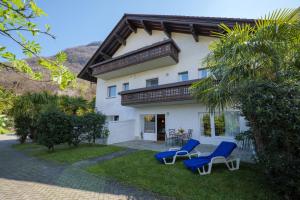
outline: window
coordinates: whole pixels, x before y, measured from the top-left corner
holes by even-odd
[[[119,121],[119,116],[117,115],[109,115],[111,116],[107,116],[106,120],[109,121]]]
[[[187,71],[185,72],[178,73],[179,81],[187,81],[188,79],[188,72]]]
[[[147,133],[155,133],[155,115],[145,115],[144,118],[144,132]]]
[[[208,113],[201,113],[200,116],[201,131],[203,136],[209,136],[207,137],[216,136],[222,136],[233,137],[237,135],[240,131],[240,122],[239,120],[240,116],[239,112],[233,111],[227,111],[220,113],[216,113],[211,115]]]
[[[200,79],[205,78],[209,75],[209,70],[204,68],[205,69],[199,69],[198,71],[198,75]]]
[[[146,87],[148,87],[157,86],[158,84],[158,78],[153,78],[155,79],[150,79],[146,80]]]
[[[119,121],[119,117],[120,116],[117,115],[113,116],[113,121]]]
[[[108,97],[116,97],[116,91],[117,93],[116,88],[116,86],[109,86],[108,89],[108,95],[107,93]]]
[[[129,90],[129,83],[123,83],[123,91],[125,91]]]
[[[204,136],[211,136],[211,129],[210,118],[210,114],[204,114],[202,118],[203,128],[203,132]]]
[[[225,136],[225,118],[224,113],[218,113],[220,114],[215,114],[214,117],[215,132],[215,136]]]

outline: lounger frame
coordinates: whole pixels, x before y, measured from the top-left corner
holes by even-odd
[[[216,156],[218,157],[213,157],[208,164],[204,165],[200,168],[197,168],[198,171],[200,175],[206,175],[211,173],[212,167],[213,164],[222,163],[224,163],[230,171],[238,170],[240,165],[240,158],[235,158],[231,156],[230,156],[227,158],[226,158],[222,156]],[[207,169],[204,168],[207,166]]]
[[[168,165],[172,165],[175,164],[176,158],[179,157],[189,157],[187,158],[191,159],[191,155],[188,151],[184,150],[180,150],[180,148],[171,148],[167,151],[177,151],[170,162],[166,161],[168,160],[167,158],[163,158],[164,164]],[[183,155],[178,155],[181,153],[186,153]]]

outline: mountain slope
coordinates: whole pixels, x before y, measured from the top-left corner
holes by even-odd
[[[17,94],[22,94],[26,92],[30,92],[49,91],[59,94],[66,94],[72,96],[78,96],[80,95],[88,99],[94,98],[95,94],[95,84],[91,84],[90,82],[79,79],[76,80],[78,84],[76,88],[69,88],[63,91],[59,90],[57,85],[47,82],[39,82],[30,80],[22,75],[11,71],[2,70],[0,73],[0,85],[5,88],[9,89],[13,89]],[[92,43],[85,45],[69,48],[63,51],[68,55],[68,59],[65,65],[73,72],[77,75],[100,45],[100,42],[92,42]],[[33,68],[34,70],[41,71],[47,74],[46,70],[39,68],[36,59],[29,59],[28,62]]]

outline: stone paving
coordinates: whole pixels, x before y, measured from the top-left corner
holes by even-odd
[[[16,200],[20,199],[29,200],[55,200],[70,200],[78,199],[82,200],[86,199],[109,200],[122,200],[128,199],[132,200],[137,199],[169,199],[157,195],[147,191],[137,189],[137,188],[121,184],[106,178],[92,175],[81,169],[87,166],[118,156],[122,156],[134,152],[135,150],[129,149],[119,153],[76,163],[72,165],[61,165],[52,163],[27,156],[20,152],[18,152],[11,148],[12,144],[16,143],[16,136],[0,135],[0,200]]]

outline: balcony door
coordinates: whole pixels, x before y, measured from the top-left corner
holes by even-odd
[[[163,114],[158,114],[157,117],[157,141],[164,141],[165,139],[165,115]]]

